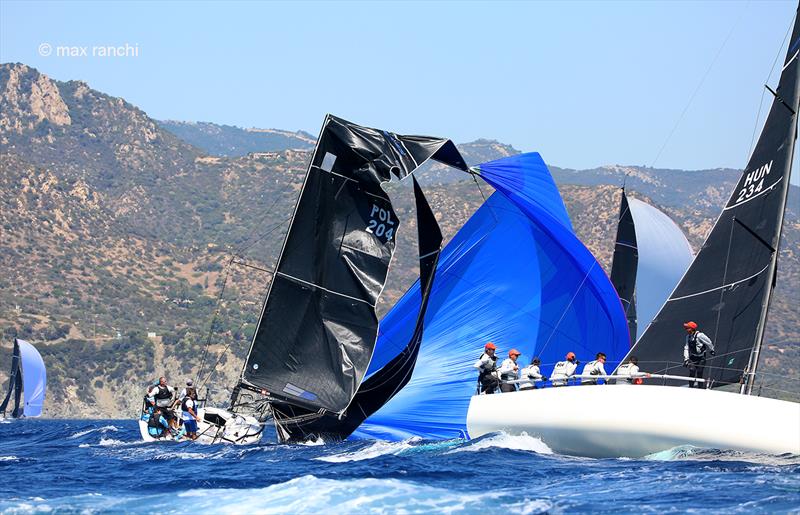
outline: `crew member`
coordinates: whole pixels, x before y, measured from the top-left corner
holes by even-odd
[[[496,364],[497,358],[495,354],[496,346],[490,342],[484,346],[484,351],[474,366],[479,370],[479,381],[481,393],[487,394],[491,394],[495,393],[495,389],[499,386],[500,382],[497,376],[497,366]]]
[[[563,386],[567,385],[569,378],[573,376],[577,367],[580,363],[573,352],[568,352],[564,361],[557,362],[551,376],[551,382],[553,386]]]
[[[524,368],[520,372],[520,379],[528,379],[530,382],[520,384],[520,390],[535,389],[539,388],[536,384],[537,381],[545,381],[548,379],[541,374],[540,367],[541,362],[538,357],[534,357],[530,365]]]
[[[629,384],[643,384],[643,379],[642,375],[645,377],[650,377],[650,374],[641,374],[638,364],[638,358],[635,356],[630,356],[626,362],[619,366],[615,374],[616,375],[621,377]]]
[[[500,386],[501,392],[513,392],[517,389],[516,384],[507,384],[506,381],[513,381],[519,379],[519,367],[516,361],[521,354],[517,349],[511,349],[508,354],[509,357],[503,361],[499,370],[500,378],[502,382]]]
[[[186,390],[186,395],[183,399],[181,405],[183,423],[187,437],[193,440],[197,439],[197,423],[200,420],[197,414],[198,405],[196,401],[197,399],[196,390],[189,386]]]
[[[176,428],[176,418],[174,414],[171,410],[173,403],[173,397],[175,393],[175,389],[167,384],[167,379],[163,376],[159,378],[159,383],[151,387],[148,391],[148,397],[152,397],[154,399],[156,407],[161,409],[162,414],[169,422],[170,427]]]
[[[698,326],[694,321],[689,321],[683,324],[687,334],[684,349],[684,366],[689,369],[689,376],[693,379],[689,386],[691,388],[705,388],[704,384],[697,379],[703,379],[706,362],[706,352],[710,353],[711,357],[715,355],[714,345],[709,337],[698,330]]]
[[[155,407],[153,414],[149,418],[147,426],[148,426],[148,434],[155,438],[161,438],[169,428],[169,422],[164,418],[161,408]]]
[[[606,355],[601,352],[597,352],[595,360],[589,362],[584,366],[581,376],[603,376],[607,375],[604,366],[606,359]],[[598,384],[598,379],[593,378],[581,377],[581,385],[589,385]]]

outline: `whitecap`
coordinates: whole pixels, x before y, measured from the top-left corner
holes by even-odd
[[[99,428],[93,428],[77,432],[67,438],[71,439],[78,438],[89,434],[98,431],[102,433],[107,433],[105,432],[111,431],[115,432],[120,429],[115,426],[111,425],[107,425]]]
[[[541,439],[531,436],[524,432],[519,435],[511,435],[501,432],[471,441],[464,445],[450,451],[452,453],[466,451],[471,452],[478,451],[489,448],[500,448],[513,450],[530,451],[540,454],[553,454],[553,452]]]
[[[376,441],[368,447],[356,451],[319,457],[315,458],[316,460],[334,463],[338,463],[367,460],[386,455],[396,455],[411,448],[415,442],[419,442],[421,438],[414,438],[397,442],[381,441]]]
[[[11,455],[13,456],[0,456],[0,462],[7,461],[18,461],[19,459],[18,457]]]

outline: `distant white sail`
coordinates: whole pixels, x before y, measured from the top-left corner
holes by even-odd
[[[628,197],[628,204],[634,222],[638,252],[636,283],[637,340],[643,333],[670,295],[693,260],[693,251],[683,232],[671,218],[655,207],[640,200]]]
[[[37,417],[41,415],[45,396],[46,378],[46,371],[44,363],[41,356],[34,346],[28,342],[23,340],[17,340],[19,346],[21,361],[21,367],[23,379],[24,403],[23,414],[27,417]]]

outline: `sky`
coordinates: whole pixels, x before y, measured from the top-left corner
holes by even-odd
[[[387,2],[53,2],[0,0],[0,62],[23,62],[58,80],[83,80],[95,89],[124,98],[157,119],[204,121],[248,127],[304,130],[316,135],[325,113],[400,133],[444,136],[461,143],[481,138],[497,139],[522,151],[539,151],[548,164],[575,169],[614,164],[690,169],[745,166],[756,128],[760,129],[770,101],[763,84],[776,85],[785,50],[784,41],[798,3],[790,1],[692,2]],[[102,55],[104,46],[126,47],[129,55]],[[84,48],[87,55],[64,56],[65,49]],[[791,182],[800,183],[797,172]]]

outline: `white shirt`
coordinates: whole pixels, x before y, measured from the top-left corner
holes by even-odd
[[[507,381],[511,380],[515,380],[519,378],[519,369],[518,365],[515,361],[510,358],[508,358],[503,361],[499,370],[500,375],[503,380]]]
[[[192,420],[195,418],[188,412],[189,408],[197,414],[197,411],[195,406],[195,402],[191,399],[186,399],[185,404],[186,410],[183,410],[182,417],[184,421]]]
[[[590,362],[585,365],[581,375],[607,375],[602,362],[596,360]],[[593,379],[583,378],[580,382],[587,384],[596,384],[598,379]]]
[[[628,383],[632,383],[632,378],[636,377],[639,373],[640,370],[638,366],[632,363],[625,363],[618,368],[616,374],[617,375],[625,378]]]
[[[541,381],[543,378],[539,366],[531,364],[520,371],[520,375],[521,379],[529,379],[532,381]],[[531,383],[520,383],[520,390],[527,389],[532,389],[535,385]]]
[[[490,371],[494,369],[496,361],[491,358],[487,353],[483,353],[479,359],[478,359],[474,365],[474,368],[478,368],[478,369],[486,371]]]
[[[569,361],[559,361],[555,366],[551,378],[551,383],[555,386],[561,386],[566,385],[568,378],[574,375],[577,365],[576,363]]]

